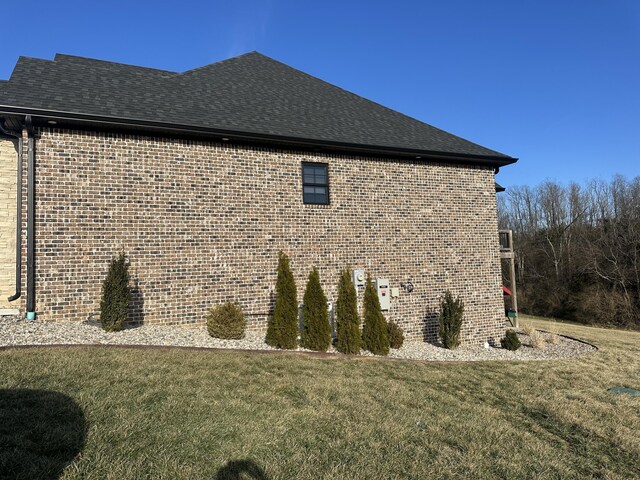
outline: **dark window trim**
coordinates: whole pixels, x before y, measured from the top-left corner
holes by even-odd
[[[330,189],[329,168],[329,164],[322,162],[302,161],[301,164],[301,174],[302,188],[301,190],[303,203],[306,205],[330,205]],[[324,166],[326,170],[326,179],[327,177],[326,185],[310,184],[306,184],[304,178],[304,168],[306,165],[313,166]],[[309,202],[305,201],[304,188],[306,186],[326,186],[327,192],[327,201],[322,203],[316,202]]]

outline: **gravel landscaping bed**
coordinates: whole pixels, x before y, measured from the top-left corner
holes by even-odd
[[[223,340],[210,337],[203,326],[196,327],[184,326],[154,326],[148,325],[126,328],[119,332],[108,333],[96,324],[83,322],[75,323],[52,323],[28,321],[11,317],[3,317],[0,321],[0,347],[32,345],[60,345],[93,344],[116,345],[171,346],[256,350],[276,350],[264,343],[264,334],[249,332],[243,340]],[[390,351],[389,358],[435,361],[533,360],[542,360],[573,357],[594,352],[596,348],[588,344],[561,336],[558,345],[547,343],[544,349],[535,349],[530,346],[528,338],[524,333],[519,333],[523,346],[514,352],[499,348],[460,348],[453,351],[434,345],[420,342],[412,343],[406,342],[401,349]],[[368,352],[362,352],[363,356],[374,356]],[[329,353],[339,354],[331,347]]]

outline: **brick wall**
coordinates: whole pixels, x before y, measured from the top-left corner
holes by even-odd
[[[7,298],[15,293],[16,227],[16,193],[17,153],[17,140],[0,138],[0,308],[16,308],[15,303],[9,303]]]
[[[466,343],[477,344],[501,335],[503,315],[493,169],[451,165],[243,147],[211,142],[41,128],[37,133],[36,298],[39,320],[80,321],[98,310],[101,284],[111,257],[123,247],[130,259],[134,293],[132,320],[155,324],[202,323],[210,306],[233,299],[242,305],[252,329],[264,329],[273,298],[278,249],[283,249],[290,257],[301,300],[310,267],[317,265],[328,299],[335,300],[339,269],[348,264],[389,280],[393,288],[408,280],[416,286],[412,294],[402,290],[387,315],[401,324],[410,340],[435,340],[439,296],[447,289],[463,297],[467,308],[463,335]],[[301,189],[301,161],[321,161],[329,164],[331,205],[303,205]]]

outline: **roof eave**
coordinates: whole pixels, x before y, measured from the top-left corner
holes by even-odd
[[[130,118],[125,118],[21,107],[6,105],[0,105],[0,115],[29,115],[33,117],[62,122],[67,121],[89,124],[101,124],[111,126],[138,129],[146,131],[196,135],[223,138],[227,138],[231,141],[270,143],[278,145],[296,146],[308,148],[317,148],[347,153],[352,153],[395,156],[418,159],[429,159],[455,163],[500,167],[515,163],[518,159],[513,157],[498,155],[480,155],[450,152],[444,152],[372,145],[355,144],[340,142],[248,132],[212,128]]]

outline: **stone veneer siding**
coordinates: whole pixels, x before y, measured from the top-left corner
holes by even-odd
[[[38,129],[36,147],[36,310],[41,321],[81,321],[99,310],[101,284],[111,257],[123,248],[130,259],[133,293],[131,321],[153,324],[202,323],[210,307],[224,301],[238,301],[246,313],[250,329],[264,329],[273,300],[278,249],[289,254],[301,301],[308,273],[316,264],[328,299],[335,301],[339,270],[347,264],[390,281],[392,288],[410,280],[416,287],[411,294],[401,289],[387,316],[401,324],[409,340],[436,340],[439,297],[448,289],[465,300],[464,343],[477,344],[503,336],[503,309],[493,169],[489,168],[441,164],[417,160],[399,160],[247,147],[205,141],[54,129]],[[306,205],[302,203],[301,164],[304,160],[329,164],[330,206]]]
[[[0,308],[16,308],[15,304],[8,302],[8,297],[15,293],[16,238],[16,206],[17,140],[0,138]]]

